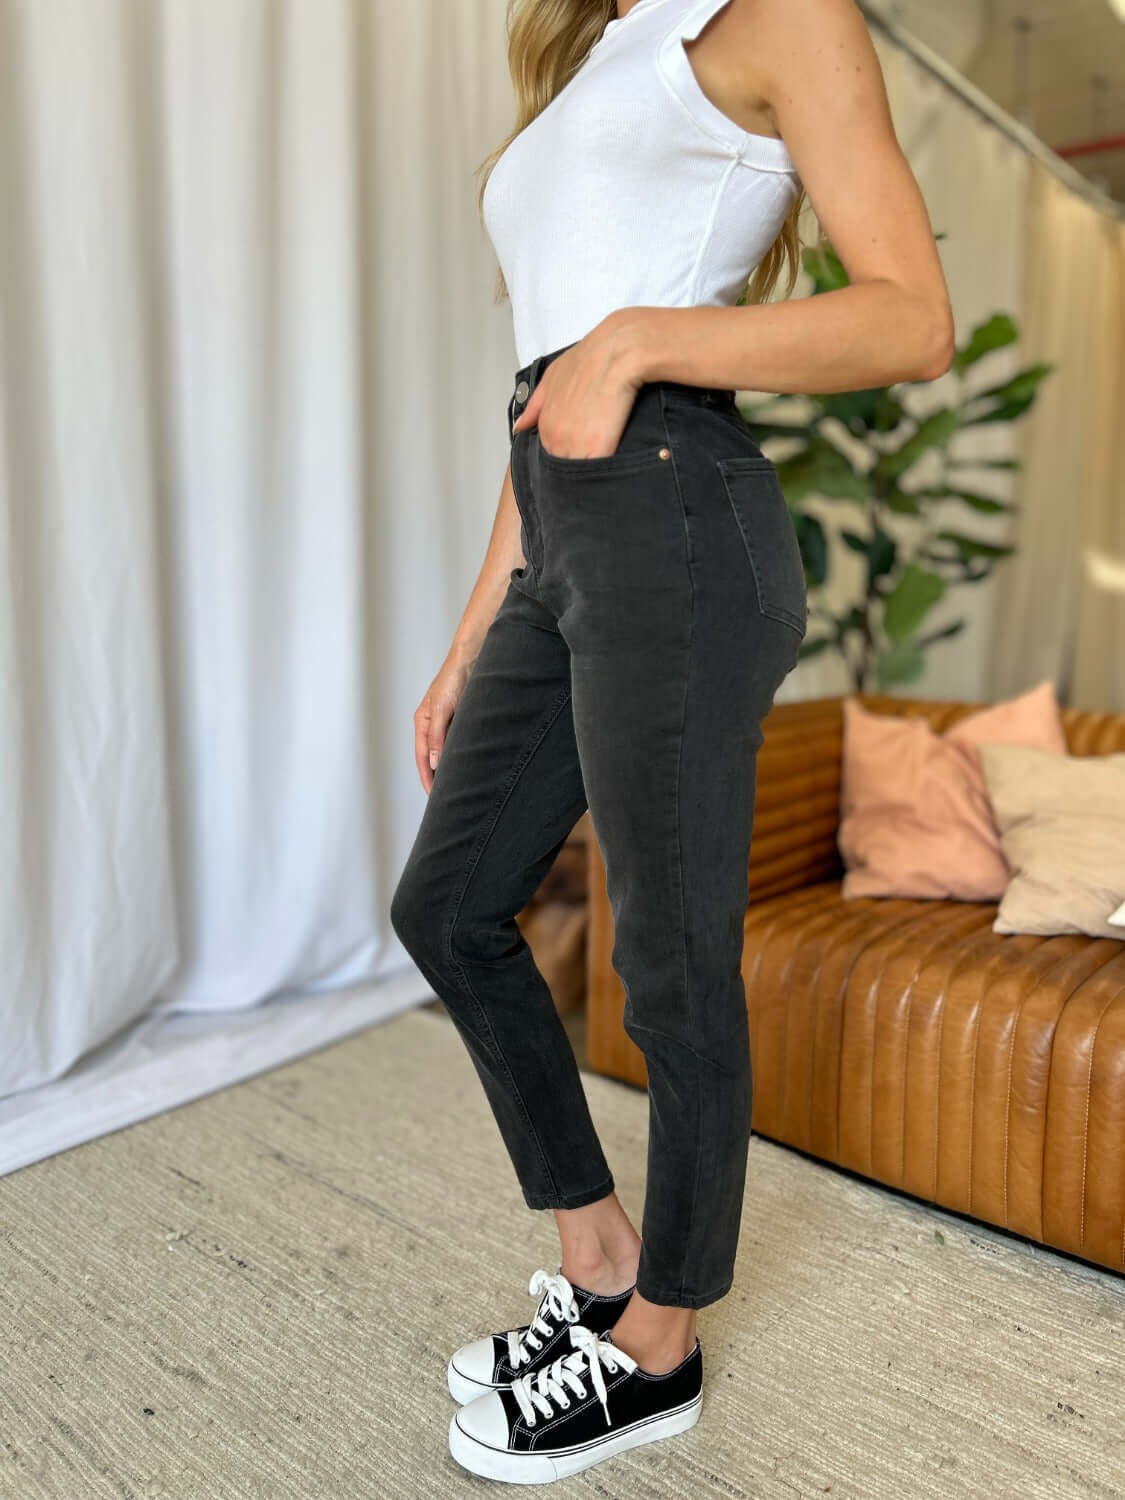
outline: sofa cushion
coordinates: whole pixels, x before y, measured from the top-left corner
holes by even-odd
[[[1064,757],[1018,745],[981,745],[981,760],[992,808],[1011,875],[996,916],[994,930],[999,933],[1083,934],[1125,940],[1125,928],[1109,920],[1125,896],[1125,754]]]
[[[1065,757],[1067,743],[1052,682],[1045,681],[1026,693],[966,714],[944,733],[937,733],[923,715],[874,714],[853,698],[844,698],[841,804],[838,845],[846,870],[841,888],[844,899],[877,896],[998,902],[1008,884],[1008,872],[979,760],[978,745],[997,742],[1026,745]]]

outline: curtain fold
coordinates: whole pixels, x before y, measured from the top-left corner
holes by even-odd
[[[0,946],[5,958],[0,1015],[0,1093],[53,1076],[144,1008],[175,971],[182,953],[172,866],[172,777],[165,745],[165,668],[158,511],[152,500],[158,465],[151,425],[136,193],[126,167],[128,144],[124,58],[110,31],[85,24],[73,5],[42,8],[0,5],[0,566],[6,584],[0,596]]]
[[[281,992],[336,990],[410,967],[388,923],[389,898],[426,801],[414,763],[412,713],[445,652],[480,566],[507,459],[506,403],[515,361],[508,306],[491,303],[495,262],[477,216],[472,170],[510,124],[501,12],[487,0],[405,7],[383,0],[5,1],[0,10],[0,564],[8,586],[0,597],[0,873],[0,1096],[60,1077],[78,1059],[153,1009],[238,1011]]]
[[[1029,177],[1022,345],[1027,362],[1049,361],[1054,365],[1031,416],[1019,425],[1018,455],[1022,468],[1016,493],[1020,506],[1015,533],[1017,556],[999,579],[998,604],[1006,627],[995,642],[989,673],[999,696],[1031,676],[1055,679],[1063,701],[1111,712],[1125,710],[1125,668],[1120,647],[1125,639],[1125,316],[1125,223],[1109,218],[1068,189],[1036,162]]]
[[[414,763],[412,713],[445,653],[482,561],[507,459],[506,405],[515,364],[509,304],[491,301],[496,262],[477,216],[474,169],[512,121],[502,7],[493,1],[297,0],[5,0],[0,6],[0,570],[0,953],[0,1097],[60,1078],[88,1053],[162,1010],[240,1012],[280,994],[343,990],[411,968],[388,924],[389,897],[426,803]],[[961,334],[996,308],[1023,308],[1024,339],[994,367],[1057,355],[1062,370],[1019,435],[1028,467],[1016,486],[1019,555],[987,587],[955,593],[936,622],[965,612],[972,628],[930,653],[922,694],[995,697],[1053,674],[1086,706],[1125,707],[1122,664],[1121,238],[910,58],[878,38],[897,126],[939,231]],[[780,697],[840,691],[845,678],[821,657],[792,673]],[[977,431],[980,456],[1006,455],[1015,430]],[[850,590],[861,564],[842,550],[837,585]],[[175,1103],[215,1078],[181,1084]]]

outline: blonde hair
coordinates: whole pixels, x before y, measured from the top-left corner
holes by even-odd
[[[580,67],[616,12],[616,0],[508,0],[506,19],[509,69],[516,97],[516,119],[512,130],[479,165],[478,213],[483,226],[483,197],[489,174],[508,145],[551,102]],[[769,299],[785,271],[786,283],[782,296],[787,297],[793,290],[801,265],[801,242],[798,219],[805,199],[803,188],[797,195],[774,242],[754,270],[738,300],[742,302],[763,302]],[[508,295],[502,271],[497,274],[495,301]]]

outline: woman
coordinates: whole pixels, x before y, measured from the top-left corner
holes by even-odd
[[[414,716],[417,765],[430,799],[392,904],[392,924],[459,1026],[530,1208],[553,1210],[562,1244],[559,1272],[532,1275],[538,1310],[528,1326],[464,1343],[449,1363],[452,1455],[477,1474],[523,1483],[554,1479],[697,1421],[703,1363],[695,1313],[730,1290],[742,1207],[752,1096],[745,993],[740,969],[760,723],[797,658],[807,621],[804,572],[784,496],[733,401],[737,389],[821,394],[937,377],[950,366],[953,336],[947,292],[925,206],[895,138],[876,55],[854,0],[618,0],[508,0],[509,59],[518,99],[517,128],[484,165],[483,214],[512,303],[519,362],[508,410],[511,454],[487,556],[448,655]],[[618,1202],[562,1024],[515,920],[588,805],[605,864],[628,1032],[646,1056],[650,1101],[646,1196],[640,1236]],[[852,284],[810,299],[762,304],[786,265],[791,291],[798,263],[797,216],[805,191]]]

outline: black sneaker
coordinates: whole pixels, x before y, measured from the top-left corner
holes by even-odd
[[[634,1446],[685,1431],[697,1422],[702,1404],[702,1355],[698,1338],[691,1352],[671,1372],[655,1375],[646,1372],[606,1334],[599,1336],[581,1325],[570,1326],[571,1353],[463,1406],[450,1421],[449,1444],[453,1458],[471,1472],[489,1478],[517,1483],[543,1483],[567,1477]]]
[[[448,1389],[456,1401],[465,1403],[511,1382],[520,1375],[534,1372],[570,1348],[565,1336],[569,1327],[580,1322],[597,1333],[606,1332],[616,1323],[632,1295],[632,1288],[611,1296],[593,1293],[570,1283],[560,1271],[553,1276],[541,1269],[532,1274],[528,1288],[530,1295],[542,1295],[531,1323],[505,1333],[487,1335],[457,1349],[447,1367]]]

